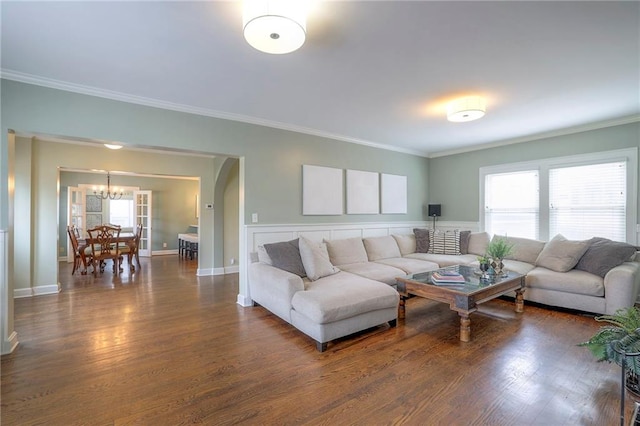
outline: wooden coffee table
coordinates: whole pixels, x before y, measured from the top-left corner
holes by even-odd
[[[516,292],[515,305],[515,312],[522,313],[524,309],[523,296],[525,286],[525,276],[509,270],[506,276],[492,279],[481,279],[472,266],[457,265],[439,269],[436,271],[457,271],[465,277],[465,283],[458,283],[436,284],[432,282],[431,276],[434,271],[414,274],[396,278],[398,291],[401,295],[398,316],[401,320],[405,318],[405,303],[407,298],[413,295],[449,304],[451,310],[458,312],[460,319],[460,340],[467,343],[470,339],[471,329],[470,314],[478,309],[476,305],[493,299],[512,291]]]

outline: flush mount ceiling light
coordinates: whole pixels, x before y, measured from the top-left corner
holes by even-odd
[[[448,106],[447,111],[447,119],[452,122],[464,122],[476,120],[484,116],[486,109],[486,104],[484,99],[479,96],[469,96],[452,101]]]
[[[274,54],[285,54],[296,50],[304,44],[306,35],[306,2],[302,0],[244,0],[243,21],[244,37],[251,46],[263,52]]]
[[[122,145],[110,144],[104,144],[104,146],[110,149],[115,150],[121,149],[123,147]]]

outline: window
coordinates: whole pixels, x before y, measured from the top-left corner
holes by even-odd
[[[626,162],[613,162],[609,163],[549,169],[549,211],[550,235],[561,233],[568,239],[587,239],[593,236],[598,236],[620,241],[625,241],[626,198]]]
[[[123,199],[119,200],[109,200],[109,224],[118,225],[124,228],[133,228],[134,224],[134,205],[133,200],[125,200]]]
[[[538,238],[539,230],[539,182],[537,170],[531,170],[507,173],[491,174],[485,176],[485,230],[491,234],[508,235],[525,237],[534,239]]]
[[[480,173],[481,227],[489,233],[547,240],[560,233],[569,239],[586,239],[597,236],[619,241],[636,242],[635,227],[637,215],[637,185],[638,173],[636,148],[621,150],[481,168]]]

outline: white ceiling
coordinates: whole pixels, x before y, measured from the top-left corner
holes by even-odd
[[[636,121],[640,115],[640,2],[410,1],[326,1],[318,3],[307,24],[307,41],[299,51],[284,55],[270,55],[255,50],[243,40],[241,2],[128,2],[47,2],[2,1],[1,67],[4,78],[202,114],[262,124],[425,155],[471,149],[480,145],[517,141],[570,128]],[[487,115],[479,121],[451,124],[445,117],[445,101],[465,94],[480,94],[487,98]]]

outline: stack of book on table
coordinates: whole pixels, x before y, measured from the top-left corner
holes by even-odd
[[[461,284],[465,283],[465,279],[463,275],[454,271],[436,271],[432,273],[431,278],[433,282],[439,284],[443,283],[454,284]]]

